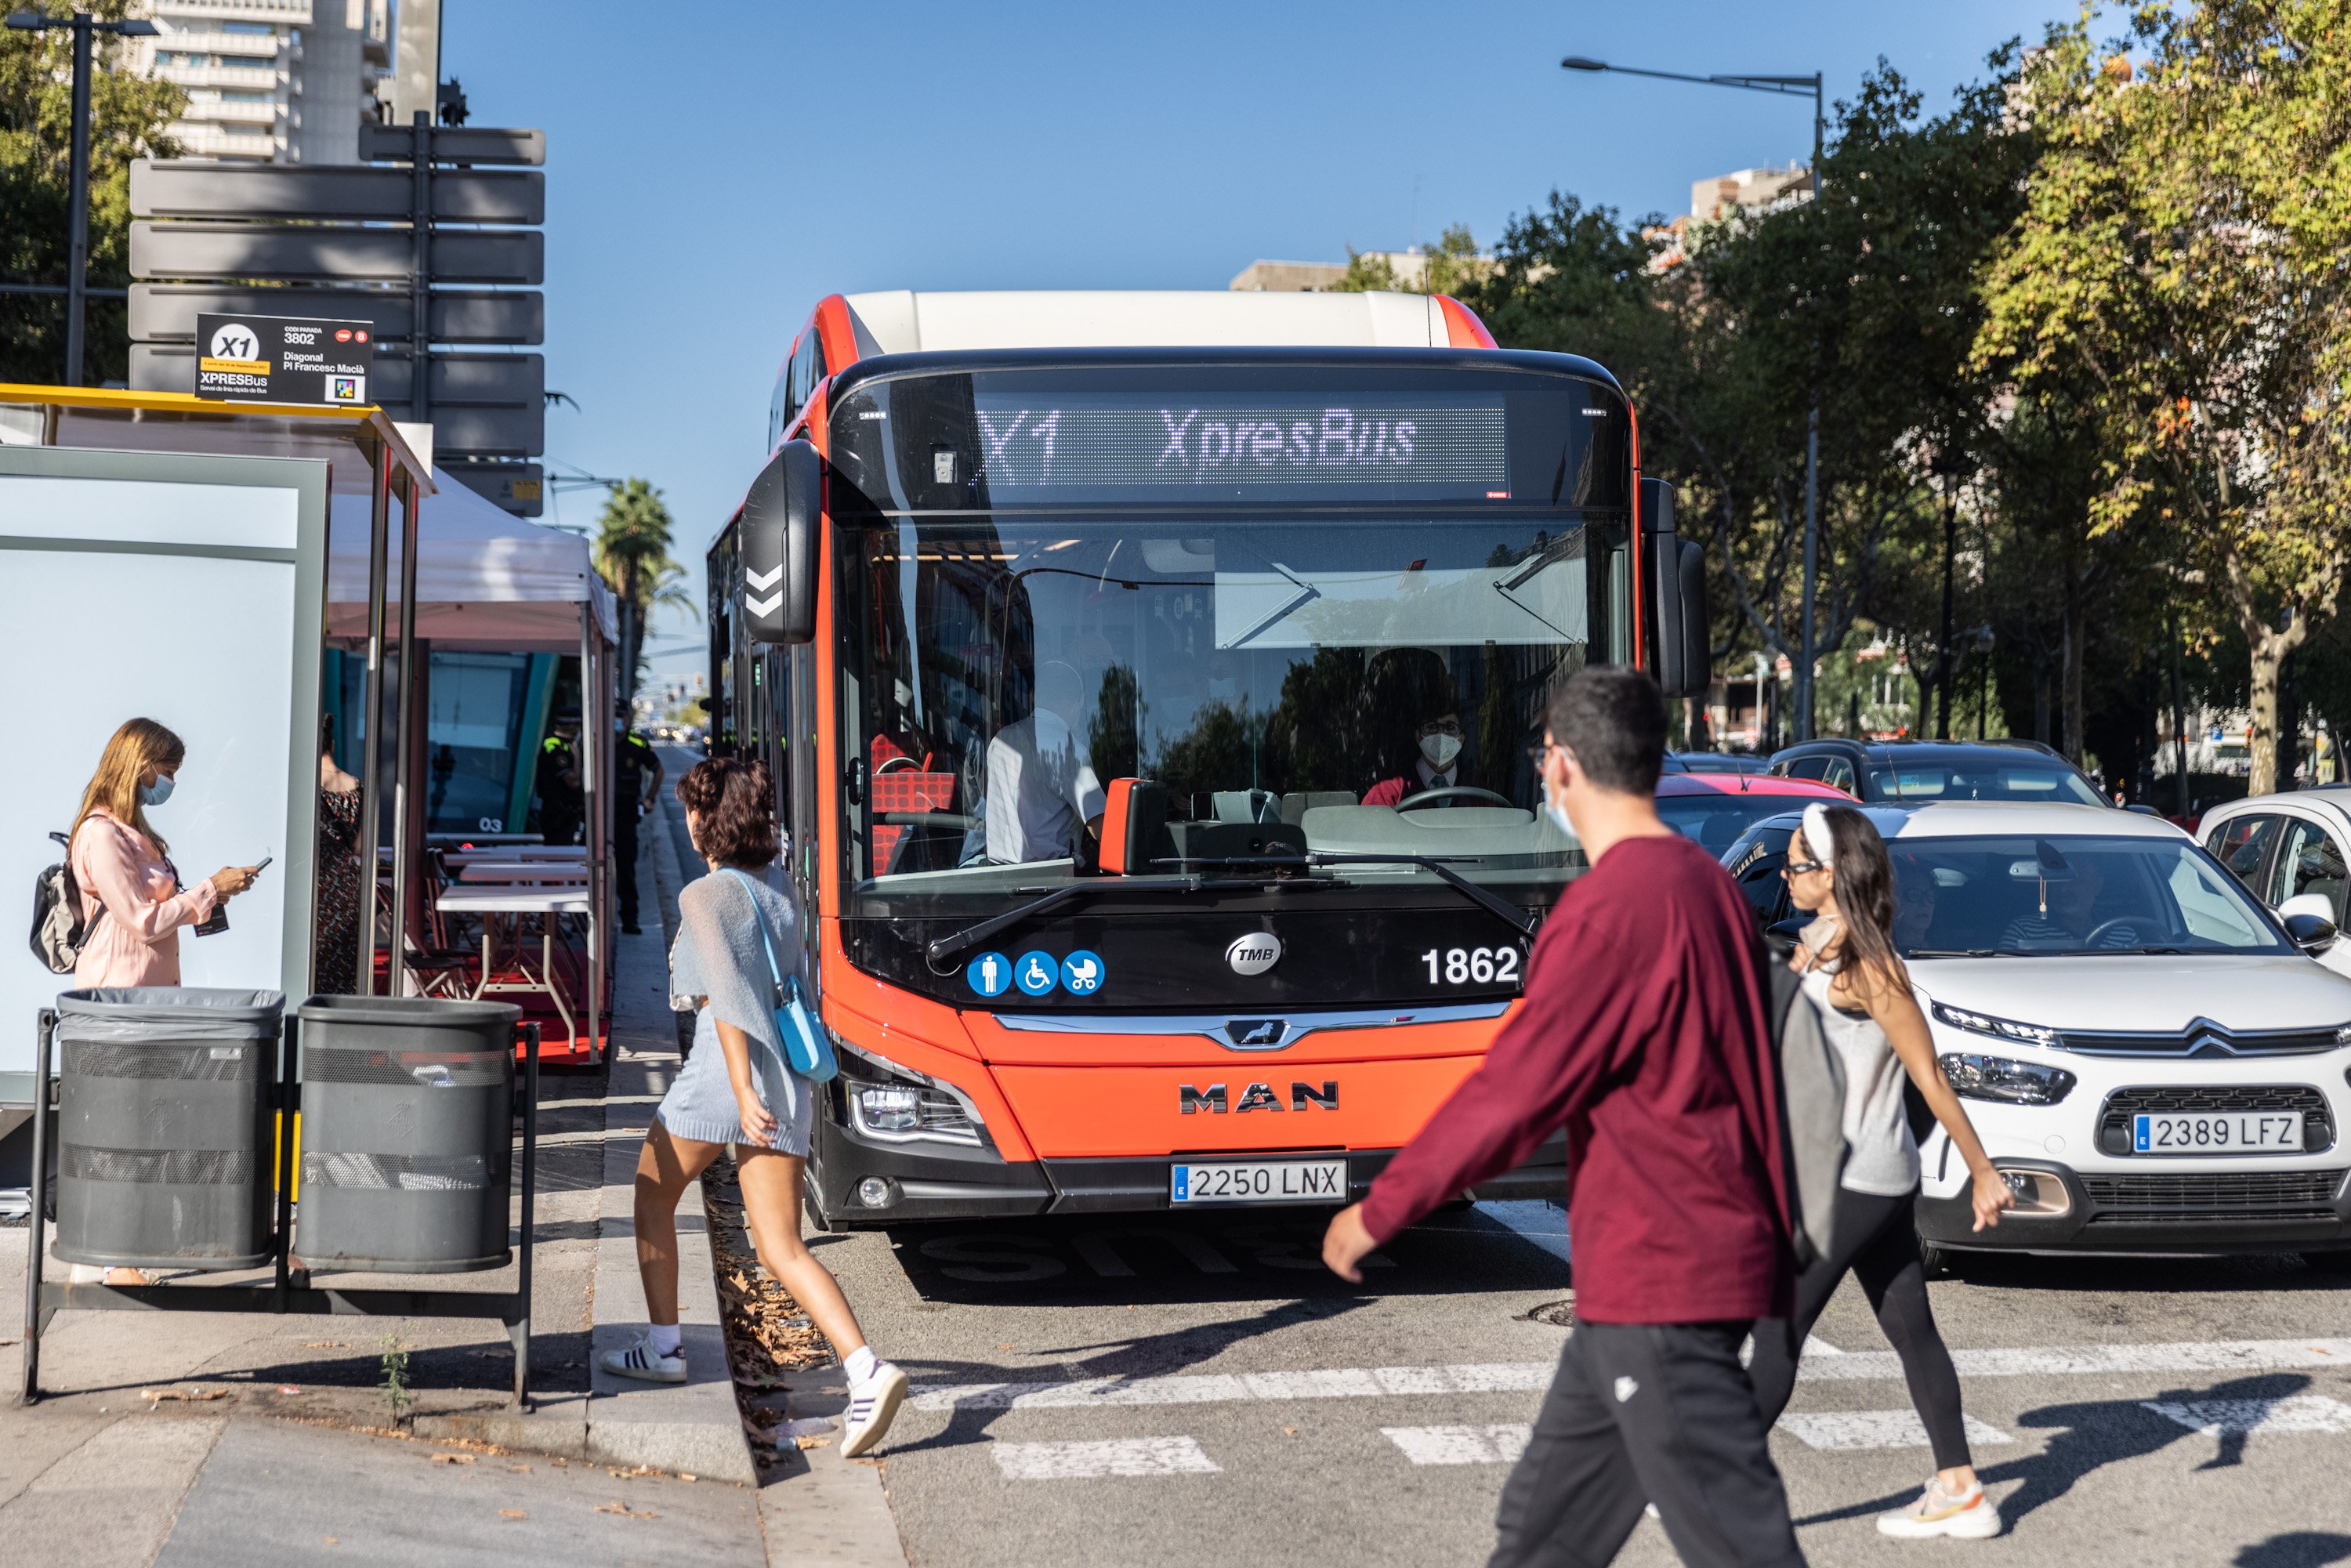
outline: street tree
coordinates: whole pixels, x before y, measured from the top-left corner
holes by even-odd
[[[2038,145],[2021,214],[1989,267],[1974,367],[2008,375],[2024,395],[2060,382],[2098,442],[2098,481],[2085,515],[2093,539],[2134,534],[2174,540],[2249,652],[2252,790],[2276,787],[2279,664],[2335,608],[2351,557],[2351,519],[2345,511],[2351,330],[2351,0],[2202,0],[2190,6],[2146,5],[2131,14],[2118,47],[2094,42],[2091,17],[2053,31],[2022,78],[2015,104]]]
[[[653,611],[662,606],[679,610],[698,620],[699,611],[684,589],[684,570],[673,558],[674,522],[660,492],[643,478],[632,477],[611,486],[599,519],[594,544],[595,567],[618,601],[622,668],[629,673],[632,692],[646,676],[643,645],[646,625]]]
[[[64,286],[68,280],[72,47],[70,29],[0,30],[0,283]],[[128,282],[128,168],[138,156],[173,156],[180,151],[163,133],[186,105],[185,92],[170,83],[139,75],[127,68],[128,43],[103,34],[96,42],[91,91],[90,207],[88,222],[89,281],[95,286],[120,287]],[[0,381],[54,382],[64,380],[65,305],[63,295],[0,294]],[[93,382],[123,381],[128,370],[127,306],[121,300],[92,299],[88,305],[88,373]],[[131,0],[43,0],[28,7],[60,16],[82,8],[102,20],[120,20],[131,10]]]

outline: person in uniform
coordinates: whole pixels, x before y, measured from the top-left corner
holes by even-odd
[[[582,774],[579,754],[580,715],[575,711],[557,715],[552,732],[543,742],[538,762],[536,785],[539,804],[539,831],[547,845],[579,843],[585,812]]]
[[[640,934],[636,865],[639,849],[638,823],[641,814],[652,807],[665,772],[651,741],[630,726],[631,706],[625,699],[615,704],[614,728],[616,746],[614,757],[615,797],[613,825],[621,924],[625,934]]]

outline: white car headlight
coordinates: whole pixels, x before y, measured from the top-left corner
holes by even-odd
[[[2057,1067],[1983,1054],[1950,1052],[1940,1055],[1939,1063],[1954,1092],[1963,1098],[2030,1105],[2053,1105],[2063,1101],[2076,1084],[2075,1075]]]
[[[2062,1048],[2063,1039],[2058,1030],[1991,1017],[1937,1001],[1932,1004],[1933,1016],[1938,1020],[1957,1029],[2013,1041],[2053,1049]]]

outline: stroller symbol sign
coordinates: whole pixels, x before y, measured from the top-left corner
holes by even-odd
[[[1075,950],[1063,960],[1061,967],[1061,981],[1065,989],[1074,996],[1088,996],[1099,990],[1106,978],[1106,967],[1098,955],[1089,950]]]

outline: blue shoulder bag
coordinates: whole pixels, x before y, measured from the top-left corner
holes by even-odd
[[[825,1030],[803,1000],[797,974],[787,978],[780,972],[776,948],[759,905],[752,879],[736,868],[726,868],[746,883],[775,986],[775,1022],[783,1043],[785,1061],[793,1073],[815,1084],[830,1082],[838,1074],[838,1062]]]

